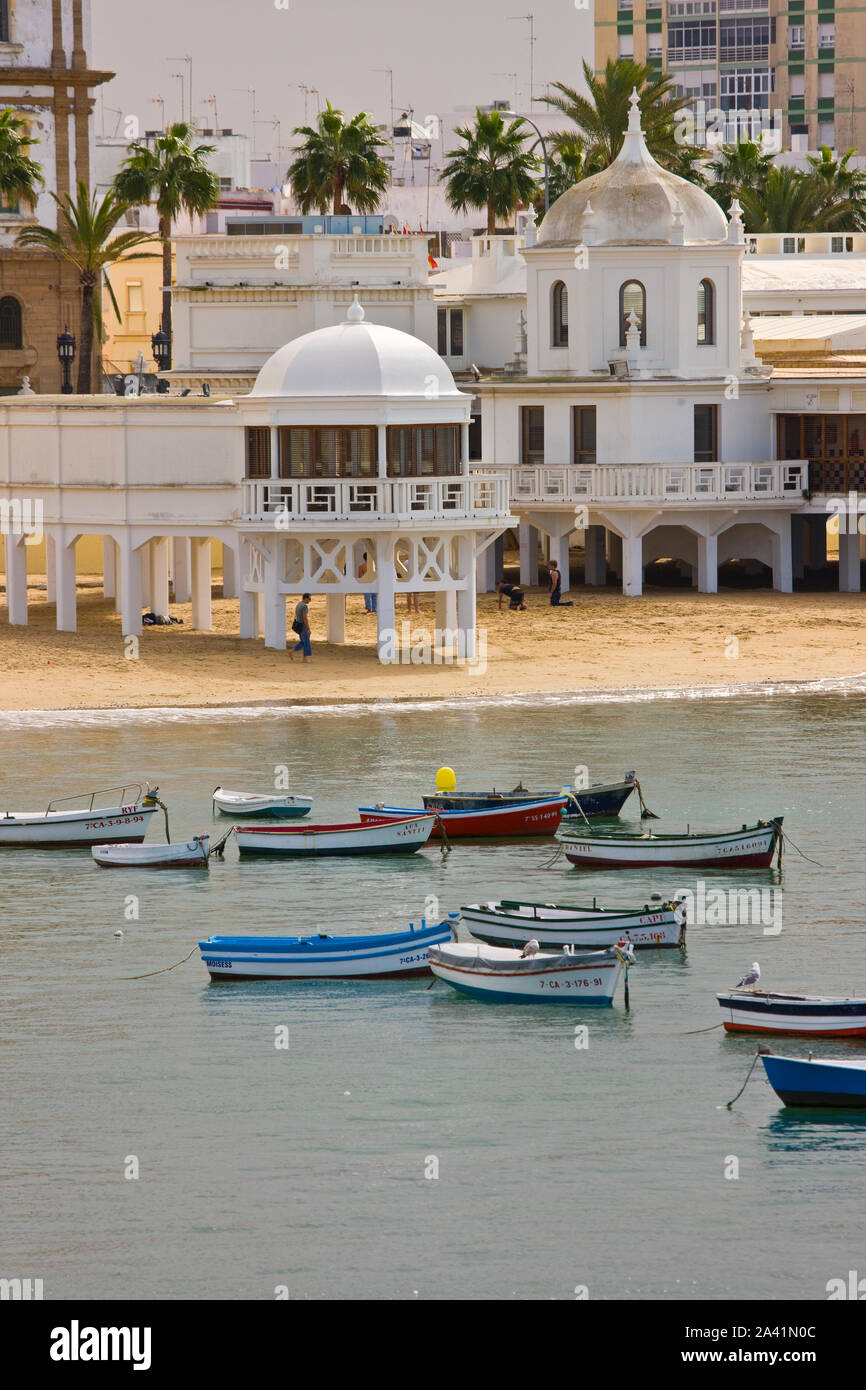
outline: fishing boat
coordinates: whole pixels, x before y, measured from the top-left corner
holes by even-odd
[[[213,979],[257,980],[262,979],[300,980],[309,979],[365,979],[406,978],[429,973],[428,951],[432,946],[454,939],[454,918],[450,917],[430,927],[423,920],[418,930],[411,923],[408,931],[378,935],[287,937],[213,936],[198,943],[202,959]]]
[[[611,1006],[617,984],[633,955],[630,947],[625,946],[594,952],[538,952],[528,956],[515,949],[468,943],[455,942],[449,945],[431,947],[429,954],[430,966],[434,974],[461,993],[485,1002],[530,1003],[548,1002],[600,1006]]]
[[[733,869],[770,867],[777,850],[781,850],[782,816],[766,821],[759,821],[753,826],[743,825],[739,830],[723,832],[690,832],[675,834],[661,834],[648,830],[641,832],[602,830],[587,826],[570,826],[559,829],[558,835],[568,859],[574,865],[591,869],[661,867],[711,868],[716,867]]]
[[[157,788],[143,783],[83,793],[50,801],[43,812],[0,812],[0,848],[64,848],[105,843],[139,843],[144,840],[151,819],[160,805]],[[97,805],[97,798],[114,797],[109,805]],[[87,802],[83,807],[69,804]]]
[[[133,844],[121,843],[93,846],[91,852],[96,864],[104,868],[150,868],[159,869],[182,868],[208,868],[209,835],[201,835],[184,842],[164,844]]]
[[[435,813],[436,824],[433,830],[433,838],[439,838],[443,831],[447,840],[459,838],[496,838],[553,835],[559,826],[566,797],[560,796],[495,806],[473,810],[444,810]],[[360,819],[365,823],[395,821],[425,813],[416,809],[400,808],[378,804],[359,808]]]
[[[429,813],[408,812],[398,818],[335,824],[293,826],[279,825],[234,826],[234,830],[240,854],[275,854],[301,856],[411,853],[420,849],[430,838],[437,817]]]
[[[771,1033],[795,1036],[838,1037],[866,1037],[866,998],[786,994],[748,989],[734,989],[717,995],[722,1011],[725,1030],[731,1032]]]
[[[565,798],[562,820],[617,816],[637,785],[634,774],[630,773],[621,781],[607,784],[599,783],[581,790],[565,786],[559,794]],[[520,784],[509,792],[499,792],[494,789],[489,792],[437,792],[422,796],[423,806],[428,810],[445,811],[487,810],[507,805],[519,805],[524,802],[552,799],[555,793],[530,792]]]
[[[474,938],[498,946],[521,946],[535,938],[544,949],[561,948],[567,945],[585,949],[612,947],[625,940],[635,948],[677,947],[683,944],[686,926],[684,910],[679,904],[672,902],[634,908],[612,909],[532,903],[521,901],[501,900],[461,907],[461,918]]]
[[[841,1060],[837,1059],[792,1058],[763,1053],[762,1058],[767,1079],[785,1106],[800,1107],[866,1108],[866,1059]]]
[[[277,819],[282,820],[301,818],[309,814],[312,808],[312,798],[283,794],[270,795],[250,793],[234,792],[218,786],[214,791],[212,797],[214,805],[222,814],[238,818],[248,817]]]

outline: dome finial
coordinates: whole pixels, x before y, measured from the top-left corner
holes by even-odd
[[[629,134],[641,134],[642,130],[640,114],[640,99],[638,93],[637,88],[633,87],[629,102],[630,109],[629,114],[627,132]]]
[[[360,323],[364,321],[365,317],[365,312],[359,300],[358,294],[356,293],[350,306],[347,312],[346,321],[349,323]]]

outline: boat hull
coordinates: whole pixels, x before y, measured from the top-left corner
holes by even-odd
[[[457,948],[435,947],[430,951],[430,967],[435,975],[463,995],[489,1003],[547,1003],[602,1007],[610,1006],[623,969],[623,959],[610,952],[596,953],[602,958],[595,960],[574,958],[564,955],[542,955],[530,962],[519,960],[519,952],[476,946],[474,958],[470,947],[459,943]],[[487,969],[487,961],[493,961],[493,969]]]
[[[434,926],[413,931],[369,937],[322,938],[214,937],[198,943],[202,959],[213,980],[372,980],[410,978],[429,974],[429,947],[452,940],[453,932],[450,920]]]
[[[435,817],[424,813],[419,817],[403,818],[399,820],[338,826],[306,826],[296,829],[283,826],[235,826],[235,834],[240,855],[340,856],[364,854],[416,853],[429,840]]]
[[[730,868],[741,869],[770,867],[778,847],[780,830],[776,823],[715,835],[655,836],[651,834],[629,836],[571,829],[560,837],[568,861],[578,868],[609,869],[671,867]]]
[[[730,991],[717,995],[723,1014],[724,1029],[729,1032],[821,1037],[866,1037],[866,999],[826,999],[804,996],[784,996],[771,993]]]
[[[0,816],[0,848],[56,848],[87,847],[97,844],[137,844],[144,840],[151,819],[158,807],[140,803],[133,806],[105,808],[92,811],[9,814]]]
[[[568,795],[562,818],[566,822],[571,819],[581,821],[585,818],[617,816],[635,788],[634,780],[612,784],[600,784]],[[422,799],[426,810],[462,811],[496,809],[506,805],[514,806],[533,801],[555,799],[556,793],[473,793],[437,793],[425,795]]]
[[[768,1080],[773,1089],[786,1106],[795,1107],[851,1108],[866,1109],[866,1061],[859,1063],[832,1062],[824,1059],[804,1060],[765,1055],[762,1059]]]
[[[536,938],[543,950],[569,945],[587,949],[612,947],[624,940],[637,949],[675,948],[683,944],[685,927],[673,908],[666,906],[658,911],[638,911],[606,912],[600,909],[558,908],[532,904],[517,904],[500,907],[476,904],[460,908],[462,919],[473,937],[493,945],[521,946]]]
[[[303,818],[310,813],[313,803],[312,798],[285,795],[272,797],[257,796],[229,793],[218,787],[213,794],[212,801],[221,814],[235,818],[290,820]]]
[[[565,797],[483,809],[464,811],[445,811],[435,813],[437,820],[430,838],[441,839],[440,819],[448,840],[460,838],[513,838],[554,835],[560,823]],[[393,820],[420,813],[412,809],[379,806],[359,808],[360,819],[366,823]]]
[[[202,836],[195,840],[167,845],[139,845],[117,844],[92,847],[92,858],[100,868],[208,869],[209,836]]]

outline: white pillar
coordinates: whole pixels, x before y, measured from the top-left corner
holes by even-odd
[[[28,622],[26,558],[27,554],[23,538],[19,539],[7,533],[4,537],[6,593],[9,626],[26,626]]]
[[[377,474],[379,479],[385,479],[387,476],[387,427],[384,425],[379,425],[377,433],[377,445],[378,449]]]
[[[520,523],[518,530],[519,540],[520,574],[520,583],[524,586],[530,585],[537,586],[539,581],[538,574],[538,529],[526,523]]]
[[[622,591],[625,596],[638,596],[642,594],[643,576],[643,541],[641,536],[622,538]]]
[[[237,552],[234,547],[224,541],[222,547],[223,599],[239,597],[239,587],[238,572],[239,568]]]
[[[264,609],[265,631],[265,647],[285,652],[287,646],[286,627],[286,597],[279,589],[279,574],[276,554],[266,562],[265,569]]]
[[[585,584],[591,586],[603,586],[606,582],[607,563],[606,558],[606,535],[604,526],[590,525],[585,528]]]
[[[113,538],[105,535],[102,540],[103,566],[103,597],[117,599],[117,555],[116,544]]]
[[[172,542],[172,568],[174,599],[176,603],[183,604],[189,603],[191,598],[190,575],[190,540],[186,537],[175,537]]]
[[[437,644],[444,650],[449,650],[454,647],[456,629],[458,625],[457,610],[457,590],[449,590],[436,592],[436,602],[435,623],[437,634]]]
[[[485,593],[493,591],[497,581],[495,573],[495,543],[491,543],[475,558],[477,592]]]
[[[141,605],[150,609],[152,605],[151,566],[150,554],[151,550],[151,543],[147,542],[137,551],[141,571],[140,576],[140,591]]]
[[[394,550],[394,541],[392,537],[380,537],[376,543],[376,569],[378,593],[377,616],[377,642],[380,661],[394,663],[399,660],[396,639],[395,591],[396,585]]]
[[[344,593],[327,595],[326,608],[326,634],[328,643],[344,644],[346,639],[346,597]]]
[[[466,659],[474,659],[476,655],[476,582],[475,537],[473,533],[460,538],[460,556],[459,577],[465,581],[465,587],[457,591],[457,625],[460,632],[458,654]]]
[[[264,638],[265,632],[265,608],[264,593],[258,590],[254,595],[254,634],[256,638]]]
[[[133,548],[131,536],[126,532],[118,546],[121,605],[121,625],[123,637],[142,634],[142,583],[143,561],[142,551],[146,551],[146,546],[137,550]]]
[[[159,617],[168,617],[170,612],[169,597],[169,538],[160,537],[152,540],[150,544],[150,568],[151,574],[150,597],[152,611]]]
[[[54,536],[46,533],[45,538],[46,591],[46,599],[48,603],[56,603],[57,592],[56,587],[56,542]]]
[[[279,479],[279,434],[277,426],[272,425],[270,428],[270,475],[271,479]]]
[[[470,448],[469,444],[470,432],[470,426],[468,422],[461,425],[461,471],[463,476],[468,476],[470,471],[470,462],[469,458]]]
[[[698,587],[700,593],[718,593],[718,538],[716,534],[705,536],[697,536],[698,556]]]
[[[210,630],[212,626],[211,583],[211,548],[209,538],[192,538],[190,542],[191,562],[192,627],[198,630]]]
[[[771,550],[772,554],[773,588],[778,591],[788,593],[792,592],[792,556],[790,518],[785,518],[782,524],[781,533],[773,533]]]
[[[76,632],[77,627],[76,596],[76,568],[75,545],[66,543],[66,537],[61,533],[55,540],[54,552],[55,558],[54,572],[56,595],[56,627],[58,631]]]
[[[252,639],[256,637],[255,595],[242,588],[239,595],[239,636],[244,639]]]
[[[861,584],[860,536],[857,530],[853,530],[853,535],[847,530],[844,534],[840,528],[839,539],[839,592],[860,592]]]
[[[558,538],[550,537],[550,560],[556,560],[561,577],[561,590],[564,594],[570,590],[570,552],[569,543],[570,535],[567,534]]]

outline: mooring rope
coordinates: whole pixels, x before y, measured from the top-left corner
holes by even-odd
[[[807,855],[793,842],[788,834],[779,826],[780,841],[790,845],[798,854],[809,862],[823,868],[831,868],[831,867],[816,860]]]
[[[657,819],[660,817],[649,809],[644,799],[640,782],[636,777],[634,783],[638,793],[641,810],[641,819]]]
[[[127,981],[138,980],[148,978],[170,971],[189,960],[198,948],[196,945],[186,957],[170,966],[156,971],[132,977],[122,977],[120,978]]]
[[[756,1065],[762,1054],[760,1049],[755,1055],[748,1073],[742,1086],[735,1097],[730,1101],[726,1103],[726,1108],[731,1109],[734,1104],[740,1097],[743,1093],[751,1077]]]
[[[690,1036],[709,1032],[724,1026],[723,1022],[707,1028],[703,1028],[698,1030],[689,1030],[678,1035],[682,1036]]]
[[[223,852],[225,844],[235,828],[232,824],[225,834],[214,846],[210,848],[207,855],[207,859],[214,855],[223,858]]]

